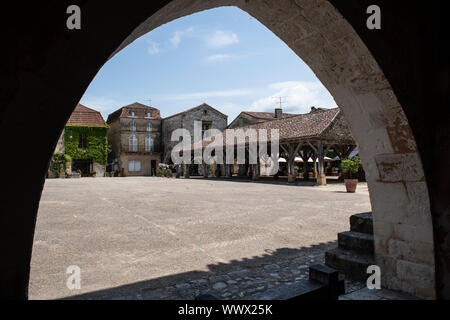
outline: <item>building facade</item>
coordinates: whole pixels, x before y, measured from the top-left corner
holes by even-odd
[[[162,120],[158,109],[138,103],[133,103],[117,110],[108,116],[107,122],[110,128],[108,132],[108,138],[111,148],[111,152],[109,158],[109,162],[111,166],[110,170],[117,175],[121,173],[126,176],[149,176],[154,175],[161,160],[161,124]]]
[[[48,175],[50,177],[61,176],[61,172],[56,172],[65,166],[65,173],[70,175],[73,172],[77,172],[84,176],[90,176],[95,174],[97,176],[104,176],[107,163],[108,146],[107,137],[107,132],[108,128],[100,112],[80,104],[78,104],[71,115],[59,139],[54,152],[54,156],[50,165]],[[67,161],[56,170],[54,163],[57,155],[64,155]]]
[[[227,126],[228,116],[224,114],[204,102],[203,104],[163,119],[162,125],[163,147],[163,162],[167,164],[171,164],[171,152],[174,146],[180,142],[176,141],[171,141],[172,132],[175,130],[180,128],[187,129],[191,135],[191,142],[195,142],[194,137],[194,125],[196,121],[199,122],[199,126],[201,127],[202,136],[208,129],[216,129],[220,131],[225,130]]]

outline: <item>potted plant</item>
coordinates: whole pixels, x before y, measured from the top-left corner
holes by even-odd
[[[359,169],[361,166],[361,162],[358,156],[356,156],[351,159],[347,159],[343,160],[341,164],[343,172],[348,175],[349,179],[344,180],[346,188],[348,193],[354,193],[356,190],[358,182],[358,179],[353,179],[353,175],[358,173]]]
[[[165,172],[165,176],[169,178],[172,178],[173,177],[173,173],[171,168],[169,167],[167,168],[166,168]]]
[[[159,164],[156,170],[156,173],[158,177],[160,177],[165,176],[166,170],[166,165],[164,164]]]

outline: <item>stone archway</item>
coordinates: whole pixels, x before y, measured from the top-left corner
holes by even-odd
[[[367,175],[373,211],[376,257],[382,272],[382,280],[385,287],[429,298],[435,298],[433,231],[428,192],[421,161],[414,138],[406,117],[387,79],[367,48],[352,27],[330,3],[324,0],[306,1],[283,0],[279,1],[262,1],[258,0],[244,1],[191,1],[187,6],[185,1],[175,0],[140,25],[121,45],[115,53],[142,35],[163,24],[180,17],[203,10],[226,5],[234,5],[249,13],[273,32],[307,63],[335,99],[349,122],[354,136],[359,145],[360,153]]]
[[[360,146],[360,153],[367,174],[374,217],[374,227],[377,263],[381,266],[383,286],[428,298],[435,298],[435,272],[433,232],[429,198],[420,156],[411,130],[403,110],[382,70],[353,28],[328,0],[286,0],[274,1],[252,0],[173,0],[156,12],[149,5],[126,9],[125,14],[130,14],[127,20],[117,22],[115,26],[94,25],[92,29],[70,37],[55,45],[42,45],[48,52],[48,56],[38,56],[28,64],[17,66],[25,74],[20,80],[22,85],[15,88],[14,83],[8,88],[17,92],[1,115],[11,120],[18,120],[22,114],[19,109],[26,101],[25,94],[41,95],[37,110],[32,114],[49,126],[36,134],[41,140],[31,147],[31,151],[37,151],[48,156],[36,163],[36,172],[29,177],[37,182],[23,191],[30,194],[30,203],[17,204],[15,211],[8,213],[8,220],[4,220],[9,229],[2,237],[15,242],[16,248],[9,248],[2,244],[1,250],[11,262],[6,266],[1,266],[2,296],[26,297],[33,230],[46,164],[54,147],[47,142],[52,139],[56,143],[61,129],[84,90],[105,61],[141,35],[163,24],[180,17],[207,9],[228,5],[234,5],[249,13],[271,30],[308,64],[332,95],[343,111]],[[99,50],[83,51],[85,59],[79,59],[78,55],[83,49],[75,47],[86,42],[97,43]],[[90,3],[83,10],[92,9],[91,14],[104,14],[105,9]],[[65,60],[52,63],[45,60],[58,53],[63,53]],[[117,34],[105,40],[97,39],[95,33],[113,33],[117,30]],[[57,77],[69,73],[75,77],[64,82],[58,82]],[[21,186],[17,182],[11,186],[11,193],[21,191]],[[29,130],[41,128],[30,121]],[[13,203],[6,199],[6,207],[14,207]],[[52,98],[61,103],[62,107],[58,109]],[[121,14],[120,9],[111,9],[117,15]],[[45,118],[52,112],[49,119],[56,119],[54,123]],[[13,145],[7,141],[6,147]],[[1,131],[9,129],[6,125]],[[57,33],[55,37],[65,35]]]

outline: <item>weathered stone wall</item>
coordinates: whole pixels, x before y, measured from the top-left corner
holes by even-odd
[[[264,121],[265,120],[260,120],[250,116],[244,113],[244,114],[239,115],[229,126],[230,129],[238,127],[243,126],[259,123]],[[240,120],[242,119],[242,125],[239,123],[241,122]]]
[[[109,126],[107,133],[108,142],[111,147],[112,150],[110,155],[109,156],[108,162],[111,163],[112,161],[120,156],[121,149],[120,148],[120,120],[118,119],[108,124]]]
[[[98,163],[93,162],[93,171],[95,171],[97,177],[104,177],[106,170],[106,166]]]
[[[164,149],[163,156],[163,163],[169,163],[171,156],[171,151],[178,142],[172,142],[171,139],[172,132],[177,129],[183,128],[188,130],[191,134],[191,141],[194,142],[194,121],[199,121],[210,122],[213,129],[217,129],[221,131],[225,130],[227,126],[227,117],[204,103],[203,105],[185,112],[184,113],[167,118],[162,120],[162,132],[163,140],[162,144]]]
[[[65,151],[64,144],[64,140],[65,130],[63,130],[58,140],[56,147],[54,151],[54,153],[64,153]]]

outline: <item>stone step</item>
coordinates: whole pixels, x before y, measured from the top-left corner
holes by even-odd
[[[369,234],[373,234],[373,221],[372,214],[373,213],[370,212],[366,213],[362,213],[353,215],[350,217],[350,221],[351,231]]]
[[[323,265],[318,264],[309,267],[309,280],[304,280],[289,284],[282,285],[276,288],[271,289],[264,292],[243,298],[243,300],[288,300],[292,301],[303,300],[337,300],[340,295],[345,293],[345,286],[344,281],[339,279],[339,275],[338,271]],[[212,300],[211,298],[206,300]]]
[[[338,234],[338,244],[339,248],[344,249],[352,250],[363,253],[370,254],[374,255],[374,237],[370,234],[351,231],[343,232]]]
[[[339,271],[344,274],[347,279],[364,282],[366,281],[368,277],[367,270],[368,266],[375,264],[375,260],[373,255],[360,253],[352,250],[348,250],[340,248],[336,248],[325,253],[325,263],[326,265]]]

